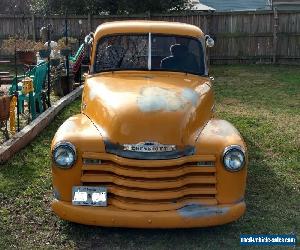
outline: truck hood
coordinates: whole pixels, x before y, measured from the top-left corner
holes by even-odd
[[[183,148],[195,145],[195,139],[212,115],[212,108],[214,101],[210,83],[208,78],[201,77],[182,73],[175,73],[153,72],[149,73],[137,72],[109,72],[87,77],[83,93],[82,112],[90,118],[97,128],[106,142],[107,148],[121,145],[131,147],[151,142],[158,145],[174,145],[179,148]]]

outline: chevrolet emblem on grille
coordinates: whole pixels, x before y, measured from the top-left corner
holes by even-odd
[[[164,145],[157,142],[152,142],[148,141],[150,142],[142,142],[135,144],[124,144],[123,147],[124,151],[143,152],[152,152],[150,153],[157,152],[169,152],[177,150],[175,145]]]

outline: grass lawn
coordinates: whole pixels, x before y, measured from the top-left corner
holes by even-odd
[[[103,228],[80,225],[63,221],[53,215],[50,209],[50,202],[52,198],[50,163],[50,143],[55,132],[65,119],[80,111],[80,100],[76,101],[64,110],[47,129],[28,146],[7,163],[0,168],[0,249],[17,248],[47,248],[51,249],[64,248],[135,249],[234,249],[239,248],[239,235],[243,233],[282,234],[296,233],[299,241],[300,235],[300,73],[299,67],[285,66],[251,65],[253,66],[213,66],[213,73],[216,79],[215,85],[217,116],[229,120],[237,127],[248,144],[250,163],[246,196],[247,210],[246,214],[238,221],[227,225],[210,228],[179,230],[144,230]]]

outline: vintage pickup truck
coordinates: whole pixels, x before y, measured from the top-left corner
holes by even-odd
[[[247,157],[246,146],[238,131],[228,122],[214,117],[214,109],[213,82],[208,73],[206,49],[213,45],[213,40],[197,27],[188,24],[153,21],[121,21],[102,24],[86,40],[91,46],[91,54],[90,69],[85,81],[82,99],[81,113],[70,118],[58,129],[51,146],[53,163],[52,167],[54,199],[52,203],[52,210],[63,219],[84,224],[114,227],[158,228],[174,228],[205,227],[227,223],[238,219],[245,211],[244,197],[247,171]]]

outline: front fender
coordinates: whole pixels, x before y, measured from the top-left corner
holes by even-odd
[[[216,198],[220,204],[232,204],[244,199],[245,189],[246,185],[247,169],[248,162],[247,157],[247,149],[244,141],[240,134],[234,126],[225,120],[213,119],[210,120],[202,131],[197,141],[196,146],[196,150],[197,154],[210,155],[216,155],[216,164],[217,186],[217,194]],[[226,170],[223,164],[222,158],[223,154],[225,148],[231,145],[239,145],[245,150],[246,154],[246,164],[240,171],[236,172],[230,172]]]
[[[87,116],[83,114],[79,114],[71,117],[64,122],[57,131],[52,141],[51,150],[59,142],[64,141],[68,141],[72,143],[78,150],[82,151],[101,152],[105,152],[105,148],[103,142],[101,133]]]
[[[71,201],[72,197],[71,198],[72,192],[71,194],[72,187],[76,185],[80,185],[80,180],[82,168],[82,158],[81,156],[83,152],[105,152],[105,148],[102,137],[99,131],[87,116],[83,114],[79,114],[71,117],[63,123],[56,133],[53,139],[51,147],[51,152],[56,144],[63,141],[67,141],[73,144],[76,148],[77,158],[75,164],[71,167],[72,171],[69,169],[63,169],[56,166],[53,161],[52,166],[53,186],[55,195],[59,200],[66,201]]]

